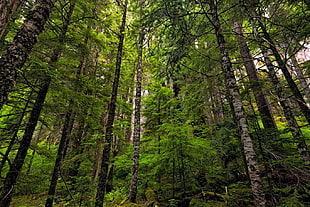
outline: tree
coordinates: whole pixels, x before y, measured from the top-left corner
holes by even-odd
[[[65,120],[62,133],[56,158],[52,176],[50,186],[48,192],[48,197],[45,204],[45,207],[52,207],[53,205],[54,198],[56,191],[57,183],[61,169],[62,163],[64,158],[68,143],[68,136],[69,136],[73,126],[73,114],[72,109],[69,108],[67,113],[66,112]],[[70,103],[69,107],[71,106],[72,107]]]
[[[242,27],[239,22],[236,21],[234,24],[234,30],[236,33],[237,38],[239,43],[239,47],[240,53],[244,63],[254,94],[255,99],[257,103],[259,112],[260,112],[263,124],[266,129],[277,129],[277,127],[274,120],[272,112],[263,88],[263,85],[261,84],[257,74],[255,65],[249,49],[246,43],[245,38],[243,34]]]
[[[226,49],[225,40],[221,28],[220,23],[217,12],[217,5],[212,0],[208,3],[211,11],[212,19],[212,24],[215,30],[219,47],[221,54],[221,61],[225,80],[225,84],[230,95],[232,99],[234,110],[235,115],[237,119],[240,129],[241,138],[247,167],[252,187],[254,199],[255,206],[260,207],[266,206],[266,202],[264,189],[262,181],[260,177],[261,172],[260,172],[255,153],[247,122],[246,115],[244,111],[242,102],[238,88],[236,82],[227,48]]]
[[[121,66],[124,40],[125,36],[127,12],[128,1],[126,0],[123,4],[121,4],[123,8],[123,12],[121,24],[118,36],[119,40],[116,61],[116,65],[114,79],[111,94],[110,101],[108,107],[108,114],[105,133],[105,143],[103,149],[100,169],[99,174],[99,179],[97,191],[96,196],[95,207],[102,207],[103,205],[106,187],[107,183],[108,171],[110,159],[110,154],[113,132],[113,126],[115,115],[116,107],[116,103],[118,91],[120,75]]]
[[[9,171],[5,178],[4,184],[1,191],[0,200],[0,207],[8,207],[11,201],[14,188],[19,174],[22,168],[32,137],[40,115],[41,110],[42,110],[46,95],[51,81],[51,77],[47,76],[46,78],[42,80],[42,84],[29,118],[24,134],[20,143],[20,146],[13,162],[10,167]]]
[[[134,113],[134,119],[133,140],[134,149],[133,154],[132,175],[132,176],[130,188],[129,197],[128,195],[130,201],[135,203],[136,202],[137,190],[138,180],[139,158],[141,129],[141,125],[140,112],[141,108],[142,78],[142,57],[143,53],[144,33],[143,28],[141,28],[140,31],[138,43],[138,61],[136,77],[135,103],[134,106],[135,106]]]
[[[253,32],[262,52],[266,66],[268,70],[268,74],[273,84],[278,97],[286,119],[290,128],[292,135],[297,138],[298,142],[298,143],[297,147],[300,152],[301,155],[306,163],[310,162],[309,161],[309,154],[307,149],[307,145],[301,131],[295,118],[292,110],[290,104],[289,106],[290,101],[287,98],[284,93],[284,91],[276,74],[276,71],[269,56],[268,49],[264,44],[264,42],[262,38],[259,34],[257,29],[254,23],[252,21]]]
[[[281,70],[292,92],[301,111],[309,124],[310,124],[310,110],[306,104],[306,103],[300,91],[297,86],[288,70],[286,65],[276,47],[276,45],[269,33],[265,24],[263,23],[262,18],[262,14],[261,12],[257,12],[256,9],[257,5],[253,4],[254,5],[248,5],[247,3],[243,2],[242,1],[242,5],[248,12],[249,10],[248,15],[252,22],[252,23],[256,25],[256,27],[261,29],[261,32],[256,34],[260,35],[263,42],[263,44],[267,44],[276,60],[278,66]]]
[[[37,0],[32,10],[28,14],[23,24],[17,33],[11,45],[7,48],[6,53],[1,56],[0,61],[0,110],[7,101],[10,92],[14,86],[15,81],[18,75],[18,70],[22,68],[34,45],[36,44],[38,36],[43,30],[45,24],[49,17],[52,8],[57,0]]]
[[[72,101],[70,101],[70,103],[68,107],[68,111],[66,112],[64,124],[62,131],[61,137],[53,171],[50,186],[48,192],[48,197],[45,204],[46,207],[52,207],[53,205],[54,198],[56,191],[57,183],[61,168],[63,159],[64,159],[65,150],[67,149],[68,140],[68,136],[69,136],[73,126],[73,120]],[[70,24],[70,20],[74,9],[75,4],[69,2],[70,6],[68,12],[66,13],[66,17],[64,17],[64,20],[61,33],[59,36],[59,41],[60,45],[62,45],[66,36],[67,31]],[[61,52],[61,48],[57,47],[54,52],[52,59],[52,63],[58,62],[57,61]]]
[[[21,0],[4,0],[0,5],[0,40],[4,38],[6,31],[6,29],[8,25],[10,19],[13,15],[20,5],[21,4]]]

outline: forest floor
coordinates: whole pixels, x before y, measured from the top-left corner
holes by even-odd
[[[43,207],[45,206],[46,198],[46,193],[41,193],[43,194],[39,194],[25,195],[17,196],[13,197],[10,207]],[[60,207],[69,206],[64,203],[59,203],[61,204],[55,204],[52,206],[56,207]]]

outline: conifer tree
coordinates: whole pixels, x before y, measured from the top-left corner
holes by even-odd
[[[118,36],[119,39],[118,48],[116,59],[116,65],[113,84],[111,94],[110,101],[108,107],[108,111],[106,127],[104,144],[103,149],[100,169],[99,174],[99,179],[96,196],[95,207],[101,207],[103,206],[106,188],[107,183],[108,173],[110,159],[110,155],[113,132],[113,126],[115,117],[116,109],[116,104],[118,92],[119,82],[121,69],[123,50],[125,34],[126,27],[127,13],[128,0],[125,0],[125,2],[120,4],[123,8],[123,12],[121,24]]]
[[[225,84],[228,91],[232,99],[234,112],[240,128],[240,134],[244,152],[246,164],[248,171],[251,183],[255,206],[260,207],[265,207],[266,205],[265,191],[263,185],[260,175],[261,174],[257,160],[254,148],[250,134],[246,116],[243,106],[240,94],[233,71],[232,66],[226,45],[223,33],[222,32],[220,22],[218,16],[217,5],[216,5],[213,0],[207,2],[210,7],[212,18],[212,24],[214,28],[221,55],[221,62],[225,80]]]
[[[15,81],[18,75],[18,70],[22,68],[33,47],[38,41],[38,35],[43,31],[45,23],[49,18],[49,16],[56,0],[37,0],[35,3],[33,8],[29,12],[23,24],[17,33],[13,41],[4,54],[0,57],[0,110],[7,101],[8,96],[13,87],[14,87]]]

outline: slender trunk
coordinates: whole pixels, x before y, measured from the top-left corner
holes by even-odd
[[[266,96],[265,95],[264,87],[262,85],[259,81],[260,81],[258,77],[255,65],[251,54],[249,49],[247,45],[243,34],[242,27],[239,22],[235,22],[234,25],[234,29],[236,33],[239,44],[240,53],[244,62],[245,67],[249,78],[254,95],[262,120],[262,122],[264,126],[264,128],[269,129],[277,129],[277,127],[275,123],[271,109]]]
[[[9,155],[16,141],[18,134],[19,128],[20,130],[20,125],[21,125],[26,113],[26,111],[28,108],[28,106],[31,101],[31,97],[34,91],[35,90],[32,90],[27,101],[19,119],[16,129],[10,141],[9,145],[6,150],[5,154],[3,155],[3,159],[1,160],[0,167],[0,176],[6,161],[9,159]]]
[[[85,119],[81,119],[83,120],[78,120],[77,128],[78,128],[74,136],[73,134],[72,136],[76,137],[73,139],[69,139],[70,143],[69,145],[73,147],[70,150],[72,154],[71,157],[74,157],[83,154],[85,150],[84,146],[82,145],[83,141],[83,137],[87,136],[86,135],[87,132],[88,134],[85,124]],[[72,183],[76,183],[76,179],[75,179],[78,174],[79,171],[78,170],[80,165],[82,161],[81,159],[76,159],[72,160],[70,165],[69,168],[68,173],[70,180]],[[87,114],[87,111],[84,111],[83,114]]]
[[[102,157],[102,161],[99,173],[99,180],[97,190],[95,203],[95,207],[102,207],[103,205],[106,187],[107,182],[109,163],[110,159],[111,143],[113,134],[113,126],[115,115],[118,90],[120,75],[121,66],[124,40],[125,36],[125,29],[127,12],[127,8],[128,0],[125,0],[121,26],[120,27],[119,36],[118,53],[117,51],[116,66],[114,80],[112,88],[111,97],[108,107],[108,114],[106,127],[105,138],[105,143],[103,148]]]
[[[303,73],[301,68],[300,68],[295,56],[294,55],[291,59],[291,60],[294,70],[295,71],[301,87],[303,90],[304,94],[307,99],[308,103],[310,103],[310,89],[309,85],[306,80]]]
[[[99,174],[100,165],[101,161],[100,163],[100,158],[102,157],[101,153],[101,149],[102,143],[99,141],[97,141],[96,145],[98,146],[94,153],[94,161],[93,165],[92,180],[94,183],[97,181]]]
[[[281,56],[278,51],[264,24],[262,22],[260,18],[258,18],[258,22],[259,26],[262,30],[265,42],[267,43],[271,50],[278,64],[278,65],[282,72],[292,92],[296,99],[297,103],[299,106],[308,123],[310,124],[310,110],[307,105],[302,95],[292,77],[288,70],[286,65],[284,61],[282,60]]]
[[[0,4],[0,41],[2,38],[3,40],[6,33],[6,29],[9,23],[10,18],[11,18],[20,5],[21,4],[21,0],[2,0]]]
[[[69,108],[68,112],[66,113],[65,120],[63,128],[58,150],[55,163],[51,180],[48,192],[48,197],[45,204],[45,207],[52,207],[53,205],[53,201],[55,196],[57,184],[64,156],[67,144],[68,137],[73,126],[73,122],[72,119],[73,113],[71,107],[72,104],[70,103],[68,108]]]
[[[65,156],[69,141],[68,137],[71,133],[73,127],[73,123],[74,121],[73,116],[74,116],[72,108],[73,104],[74,104],[72,100],[69,101],[68,111],[66,112],[64,124],[60,141],[54,166],[51,180],[48,192],[48,197],[45,204],[45,207],[52,207],[56,191],[57,183],[59,176],[61,172],[62,163]],[[75,5],[73,2],[69,7],[68,11],[63,22],[62,30],[60,35],[59,37],[59,41],[60,45],[64,43],[64,40],[66,36],[70,22],[71,17],[74,10]],[[59,57],[61,52],[61,48],[56,48],[54,55],[54,59],[51,61],[55,62],[57,61]],[[80,71],[81,71],[80,67],[78,67],[77,74],[79,75]]]
[[[282,108],[286,119],[290,128],[292,134],[294,138],[298,140],[297,143],[297,147],[305,163],[309,163],[310,159],[309,158],[309,154],[305,140],[300,129],[289,104],[290,101],[286,97],[284,93],[283,89],[277,76],[276,73],[275,69],[269,57],[268,50],[264,44],[264,42],[262,38],[259,34],[253,20],[252,21],[253,32],[262,52],[265,62],[266,66],[268,70],[268,74],[275,88],[276,93],[279,99],[280,104]]]
[[[134,118],[133,140],[134,149],[133,154],[132,175],[130,189],[129,195],[129,199],[130,201],[135,203],[136,202],[137,192],[138,178],[139,160],[140,140],[141,132],[141,127],[140,123],[141,121],[140,116],[141,106],[142,76],[142,61],[143,47],[144,35],[144,31],[140,31],[139,38],[138,47],[138,59],[136,87],[135,101]]]
[[[13,189],[23,165],[29,147],[31,142],[32,137],[40,115],[41,110],[43,107],[44,101],[51,81],[51,77],[47,76],[44,80],[39,92],[32,110],[30,116],[29,120],[26,127],[25,132],[20,143],[20,146],[13,162],[6,176],[2,189],[0,197],[0,207],[9,207],[12,197]]]
[[[33,47],[36,43],[39,35],[43,30],[45,24],[49,17],[52,8],[56,0],[37,0],[34,7],[29,13],[20,29],[16,35],[12,43],[8,48],[6,52],[0,59],[0,110],[7,101],[8,96],[13,87],[14,87],[15,81],[18,75],[18,70],[22,68]]]
[[[161,101],[159,97],[158,100],[158,101],[156,113],[158,114],[157,125],[157,129],[162,125],[161,114]],[[161,134],[159,133],[157,133],[157,154],[160,155],[161,153]],[[157,173],[157,181],[160,185],[161,183],[161,173]]]
[[[175,160],[173,157],[172,164],[172,198],[175,198]]]
[[[241,138],[242,143],[248,171],[252,187],[252,191],[254,199],[255,206],[260,207],[266,207],[265,191],[260,176],[260,172],[259,167],[250,134],[246,116],[243,106],[240,94],[233,71],[232,66],[228,52],[223,34],[221,28],[216,6],[213,1],[209,1],[212,17],[212,23],[214,27],[220,51],[221,55],[221,62],[224,76],[225,80],[225,84],[232,98],[235,115],[238,122],[240,128]]]

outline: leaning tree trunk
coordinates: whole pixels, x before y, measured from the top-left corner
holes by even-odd
[[[310,102],[310,89],[309,84],[308,84],[304,75],[301,68],[300,68],[295,56],[292,56],[291,60],[293,67],[293,68],[296,73],[296,75],[299,81],[300,85],[303,90],[305,96],[309,104]]]
[[[102,161],[99,173],[99,178],[97,190],[95,203],[95,207],[102,207],[103,205],[107,181],[110,158],[111,145],[113,133],[113,125],[115,116],[116,106],[116,102],[117,98],[121,67],[122,59],[123,47],[125,35],[125,31],[127,11],[128,0],[125,0],[123,13],[121,27],[120,25],[118,50],[116,59],[116,63],[115,74],[112,89],[110,101],[108,107],[108,114],[106,127],[105,138],[105,143],[103,148],[102,157]]]
[[[249,49],[247,45],[243,34],[242,27],[239,22],[236,21],[234,24],[234,28],[239,44],[240,53],[242,58],[249,78],[254,95],[261,117],[264,128],[269,129],[277,129],[277,127],[274,120],[273,115],[271,111],[270,104],[269,104],[262,85],[259,80],[254,62],[251,54]]]
[[[25,160],[27,153],[28,149],[30,146],[31,140],[36,126],[40,115],[41,110],[43,107],[44,101],[51,81],[51,77],[47,76],[44,80],[37,97],[30,115],[28,122],[26,126],[25,132],[20,142],[20,146],[13,162],[6,176],[2,189],[0,197],[0,207],[8,207],[10,204],[12,198],[12,194],[19,174],[21,170]]]
[[[139,35],[138,50],[138,62],[136,78],[136,89],[135,100],[134,119],[133,140],[134,149],[133,153],[132,174],[129,196],[128,197],[130,201],[134,203],[136,202],[137,192],[138,179],[139,159],[140,141],[141,127],[140,123],[141,121],[140,116],[141,106],[142,74],[142,58],[143,50],[144,32],[142,28]]]
[[[253,32],[258,43],[264,58],[265,63],[268,70],[268,74],[274,87],[284,114],[290,128],[292,134],[295,139],[297,139],[297,147],[305,163],[309,163],[310,161],[309,154],[305,140],[294,116],[291,108],[289,104],[290,101],[289,101],[284,92],[279,80],[276,74],[276,72],[271,60],[270,60],[267,47],[264,45],[264,41],[258,32],[253,20],[251,20],[253,29]]]
[[[0,4],[0,40],[3,39],[6,33],[6,30],[9,23],[10,18],[11,18],[20,5],[21,4],[21,0],[2,0]]]
[[[33,8],[29,13],[20,29],[16,35],[12,43],[8,48],[6,52],[0,59],[0,110],[7,101],[8,96],[13,87],[14,87],[15,81],[18,75],[18,70],[22,68],[34,45],[36,44],[38,36],[43,30],[45,24],[49,17],[52,8],[57,0],[37,0]]]
[[[212,20],[212,24],[215,30],[216,35],[221,55],[221,63],[222,65],[226,88],[227,88],[232,98],[234,111],[239,127],[240,127],[241,139],[247,167],[251,183],[255,206],[260,207],[265,207],[266,205],[265,191],[263,185],[260,175],[261,174],[254,149],[248,126],[247,120],[239,90],[237,85],[232,66],[226,45],[223,33],[222,32],[216,6],[212,0],[208,2],[211,10]]]
[[[273,54],[278,64],[278,65],[282,72],[292,92],[296,99],[297,103],[299,106],[308,123],[310,124],[310,110],[307,105],[301,93],[288,70],[288,69],[285,63],[282,59],[282,58],[277,49],[265,26],[262,22],[260,18],[258,18],[258,23],[262,31],[265,42],[267,43]]]

